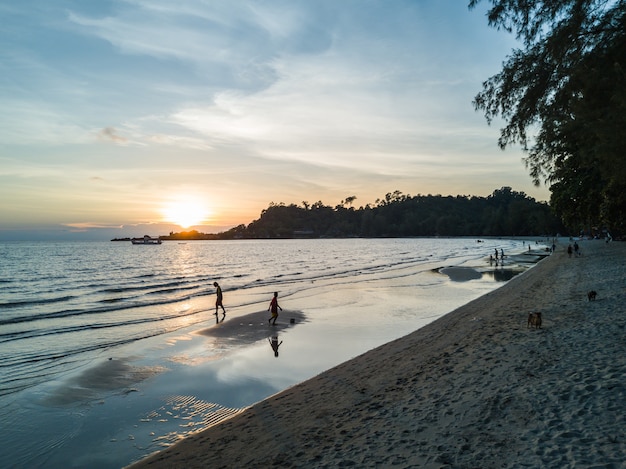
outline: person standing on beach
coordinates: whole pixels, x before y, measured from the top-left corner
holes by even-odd
[[[223,295],[222,290],[218,283],[214,282],[213,284],[216,289],[216,298],[215,311],[216,319],[218,315],[218,311],[219,307],[221,307],[223,312],[222,321],[224,320],[226,313],[225,309],[223,305]]]
[[[498,252],[497,248],[493,251],[495,251],[495,258],[497,262],[498,259]]]
[[[268,311],[272,310],[271,311],[272,316],[268,319],[268,323],[272,323],[274,326],[278,317],[278,309],[282,310],[278,303],[277,296],[278,298],[278,293],[274,291],[274,296],[272,299],[268,308]],[[272,321],[273,318],[273,323]]]

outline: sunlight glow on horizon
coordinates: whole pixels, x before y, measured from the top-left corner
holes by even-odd
[[[208,220],[211,213],[204,201],[200,197],[185,194],[181,194],[176,196],[164,205],[161,211],[163,217],[162,221],[174,223],[185,229],[193,226],[204,225]]]

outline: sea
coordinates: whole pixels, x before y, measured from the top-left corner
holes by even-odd
[[[545,249],[546,239],[315,239],[164,242],[160,245],[133,245],[129,242],[0,242],[0,437],[3,444],[0,467],[117,468],[125,466],[239,412],[253,404],[380,345],[410,333],[462,305],[498,287],[533,264],[539,258],[527,255]],[[281,307],[277,327],[267,324],[267,308],[274,292],[278,293]],[[441,272],[446,267],[460,267],[474,273],[458,282]],[[215,315],[215,281],[223,288],[226,314]],[[495,249],[506,254],[504,261],[494,262]]]

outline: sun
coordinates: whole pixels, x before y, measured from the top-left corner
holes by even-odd
[[[162,210],[162,214],[165,221],[171,222],[176,224],[183,228],[189,228],[189,227],[202,224],[206,220],[210,213],[205,203],[200,198],[192,196],[182,195],[166,203]]]

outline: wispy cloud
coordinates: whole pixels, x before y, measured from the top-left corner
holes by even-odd
[[[97,134],[98,138],[103,141],[107,142],[111,142],[117,144],[124,144],[128,143],[128,139],[118,134],[118,132],[115,128],[111,127],[107,127],[100,130]]]
[[[158,1],[151,2],[129,1],[120,3],[120,8],[110,15],[102,17],[95,17],[70,11],[68,19],[85,34],[98,37],[108,42],[125,54],[144,55],[193,64],[200,70],[227,74],[229,81],[245,75],[245,69],[257,70],[259,64],[284,51],[294,50],[294,45],[302,44],[302,36],[311,35],[311,29],[314,25],[310,15],[301,10],[304,5],[296,6],[290,2],[277,5],[240,2],[203,3],[188,0],[175,3]],[[324,32],[316,26],[314,31],[319,34]],[[321,42],[318,36],[314,42]],[[315,13],[315,8],[307,11]]]
[[[109,224],[105,224],[94,222],[93,223],[87,222],[82,222],[78,223],[68,223],[63,225],[71,228],[73,232],[83,232],[87,231],[91,229],[118,229],[122,228],[122,225]]]

